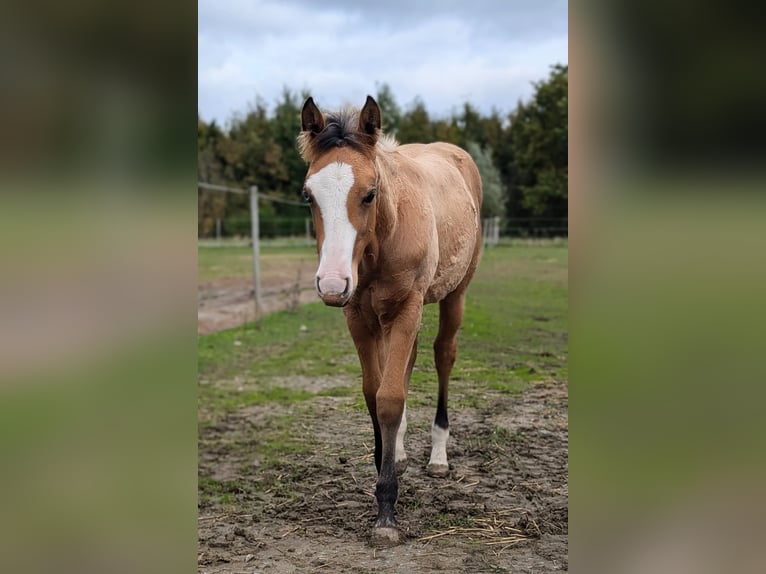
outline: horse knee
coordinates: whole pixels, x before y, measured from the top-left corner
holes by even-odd
[[[454,364],[456,356],[457,348],[456,340],[453,338],[445,340],[437,338],[434,343],[434,347],[435,359],[437,366],[446,364],[451,367]]]
[[[369,411],[372,416],[377,416],[376,395],[374,391],[370,392],[365,389],[363,395],[364,393],[365,402]]]
[[[404,411],[405,398],[403,393],[381,393],[380,390],[376,396],[376,407],[378,420],[381,426],[392,427],[398,427]]]

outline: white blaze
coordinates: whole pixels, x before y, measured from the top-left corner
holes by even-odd
[[[320,254],[320,260],[317,276],[323,280],[327,280],[328,285],[342,285],[347,277],[349,281],[349,291],[353,290],[352,256],[357,232],[349,220],[347,208],[347,200],[354,183],[353,169],[350,165],[338,162],[332,162],[307,179],[306,183],[321,214],[324,230],[324,239]]]

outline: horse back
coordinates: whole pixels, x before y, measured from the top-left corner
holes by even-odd
[[[402,145],[399,149],[419,165],[422,180],[417,190],[424,214],[432,213],[432,235],[429,256],[434,262],[429,287],[425,298],[427,303],[439,301],[457,289],[466,287],[477,265],[481,246],[481,224],[480,215],[482,195],[481,179],[477,167],[469,154],[460,148],[451,144],[440,142],[431,144],[420,144]]]

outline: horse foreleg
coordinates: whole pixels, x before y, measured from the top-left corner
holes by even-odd
[[[448,475],[449,471],[446,449],[447,442],[449,435],[448,404],[448,390],[450,374],[455,361],[457,348],[456,341],[457,332],[462,321],[464,305],[464,294],[457,295],[453,294],[440,302],[440,313],[439,330],[434,345],[435,363],[438,376],[438,397],[436,414],[432,428],[432,450],[427,469],[428,475],[442,477]]]
[[[358,309],[349,306],[344,309],[348,327],[356,348],[362,371],[363,392],[374,430],[374,459],[377,471],[380,472],[382,451],[381,435],[377,412],[376,395],[379,388],[382,375],[382,364],[381,357],[383,350],[380,329],[373,326],[362,316]]]
[[[384,328],[388,335],[388,355],[380,386],[376,394],[377,417],[380,427],[382,450],[381,464],[375,493],[378,505],[378,515],[373,527],[373,543],[377,545],[389,545],[398,543],[399,538],[394,513],[394,508],[398,495],[398,483],[395,464],[397,436],[404,411],[407,387],[408,372],[411,368],[412,356],[422,313],[422,300],[415,299],[401,309],[397,316]]]
[[[395,467],[397,475],[401,475],[405,472],[408,465],[408,461],[406,451],[404,445],[404,438],[407,428],[407,415],[406,396],[408,392],[411,375],[417,355],[417,338],[416,336],[412,349],[405,377],[405,403],[396,439],[395,454]]]

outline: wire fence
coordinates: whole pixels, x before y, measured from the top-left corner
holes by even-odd
[[[306,235],[308,228],[308,235],[313,238],[313,225],[310,217],[297,217],[268,215],[259,217],[259,229],[261,238],[293,237]],[[249,238],[251,234],[251,220],[249,216],[236,216],[224,218],[216,218],[214,227],[207,233],[200,234],[198,239],[210,239]]]
[[[247,189],[231,187],[198,181],[198,189],[205,192],[216,192],[248,197],[232,201],[224,197],[213,197],[209,194],[199,194],[198,217],[198,239],[205,241],[241,240],[248,239],[253,251],[253,288],[256,318],[260,316],[262,307],[260,261],[260,239],[301,238],[308,244],[313,244],[315,235],[312,221],[305,203],[290,200],[259,192],[256,185]],[[568,238],[568,218],[515,218],[493,217],[484,219],[484,243],[488,248],[497,245],[501,238]],[[274,206],[285,206],[278,209],[291,211],[290,215],[278,214]],[[261,203],[269,209],[259,209]],[[236,213],[226,213],[231,209]]]
[[[546,218],[526,217],[524,218],[501,218],[500,229],[500,237],[523,238],[568,238],[568,218]]]
[[[566,238],[568,234],[568,218],[552,219],[524,218],[499,218],[498,237],[525,238]],[[259,219],[260,238],[306,237],[313,238],[314,234],[313,224],[310,217],[301,217],[273,215],[262,215]],[[198,239],[243,239],[251,237],[251,220],[249,216],[230,216],[232,217],[216,218],[215,223],[207,233],[199,233]]]
[[[488,227],[496,237],[511,238],[568,238],[568,218],[515,218],[499,217],[496,224],[489,217],[484,220],[485,234]],[[305,215],[284,215],[264,213],[259,214],[259,232],[261,238],[305,237],[310,241],[314,236],[313,223],[307,210]],[[213,223],[206,228],[199,226],[198,239],[243,239],[252,237],[252,222],[249,213],[211,218]],[[260,201],[277,202],[285,202],[280,198],[273,198],[259,194]],[[290,202],[289,205],[305,207],[303,203]]]

